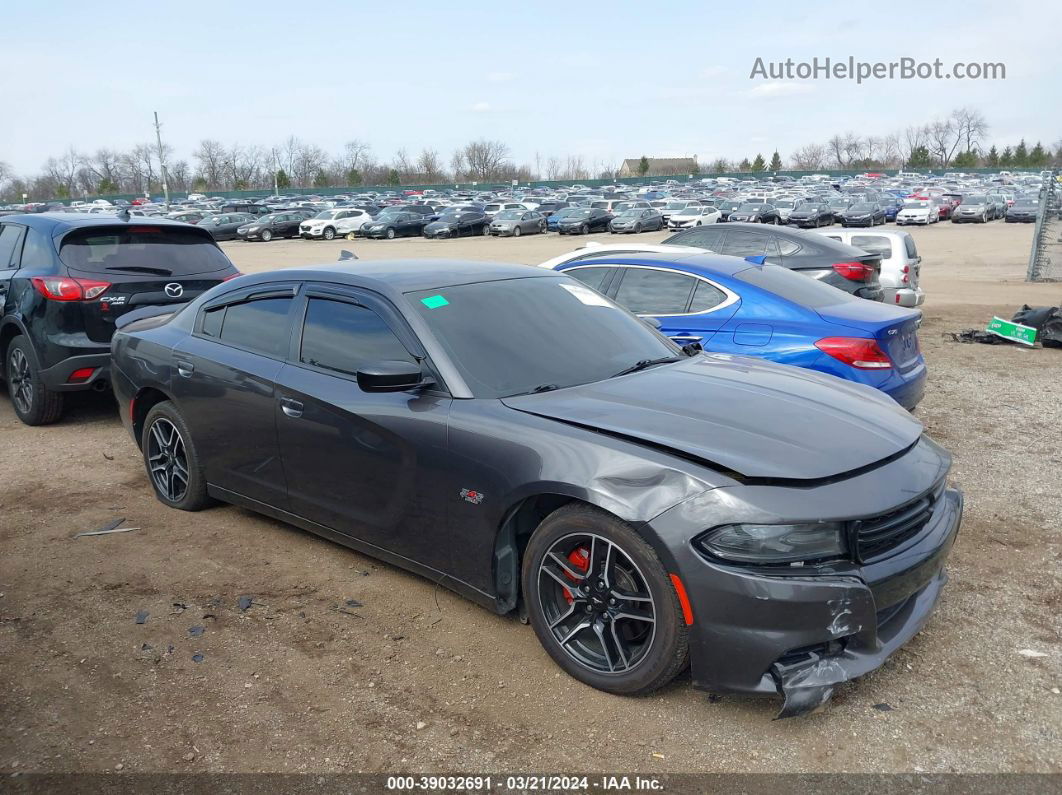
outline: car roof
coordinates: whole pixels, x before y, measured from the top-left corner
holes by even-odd
[[[243,285],[291,280],[308,281],[324,281],[369,289],[387,295],[450,287],[465,284],[521,278],[540,278],[546,276],[557,276],[555,272],[533,266],[505,263],[439,259],[412,259],[408,260],[352,260],[294,269],[287,269],[247,275],[238,281]]]
[[[57,235],[79,228],[121,225],[126,222],[114,215],[75,213],[41,213],[6,216],[2,219],[6,222],[14,222],[43,231],[51,231]],[[152,217],[151,222],[145,222],[142,216],[131,216],[130,222],[142,227],[144,224],[173,226],[188,229],[190,225],[169,219]]]

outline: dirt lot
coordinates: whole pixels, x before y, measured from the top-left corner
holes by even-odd
[[[1062,351],[955,344],[944,333],[985,323],[992,314],[1008,315],[1021,304],[1059,304],[1062,286],[1022,283],[1032,227],[995,223],[984,226],[940,225],[916,231],[928,296],[921,338],[932,372],[928,393],[918,412],[932,435],[955,453],[954,481],[967,491],[967,511],[941,604],[924,631],[877,672],[840,689],[828,710],[805,719],[771,722],[779,703],[692,692],[687,678],[648,698],[624,699],[594,691],[557,672],[528,627],[478,608],[433,584],[253,513],[226,506],[191,515],[165,509],[153,498],[137,451],[105,398],[85,395],[58,426],[32,429],[17,422],[5,397],[0,402],[0,771],[19,771],[615,771],[1062,771],[1062,431]],[[225,248],[243,271],[333,261],[341,248],[353,248],[362,258],[436,256],[536,262],[570,249],[576,240],[551,236],[515,240],[226,243]],[[138,532],[71,540],[119,516]],[[245,594],[255,599],[245,612],[237,604]]]

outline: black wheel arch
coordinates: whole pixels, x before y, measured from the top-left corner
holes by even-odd
[[[22,321],[17,315],[10,315],[5,317],[0,325],[0,363],[5,362],[8,348],[13,339],[19,336],[25,336],[32,346],[32,338]],[[6,364],[0,364],[0,378],[2,378]]]
[[[581,496],[557,491],[543,491],[518,500],[505,511],[495,536],[492,564],[495,595],[495,610],[500,614],[508,614],[519,608],[522,614],[522,599],[521,570],[525,550],[533,533],[550,514],[567,505],[583,505],[596,509],[629,525],[655,552],[669,570],[674,570],[672,556],[654,533],[645,532],[646,522],[622,515],[614,509],[620,506],[605,496],[584,492]]]
[[[150,386],[139,388],[132,401],[132,409],[130,417],[134,438],[139,448],[141,444],[143,433],[143,423],[151,409],[159,403],[166,401],[172,401],[172,397],[157,387]]]

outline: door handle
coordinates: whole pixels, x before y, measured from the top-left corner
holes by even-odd
[[[191,377],[194,372],[194,366],[192,363],[183,361],[177,361],[176,363],[179,375],[186,378]]]
[[[303,411],[303,405],[301,402],[288,398],[280,398],[280,404],[283,412],[288,416],[294,418],[301,418]]]
[[[674,341],[681,342],[700,342],[702,338],[701,336],[673,336],[669,337]]]

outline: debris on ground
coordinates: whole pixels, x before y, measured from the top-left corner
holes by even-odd
[[[1027,658],[1043,658],[1048,656],[1047,653],[1031,649],[1022,649],[1018,651],[1019,656],[1020,655]]]
[[[352,608],[357,608],[365,606],[359,601],[351,598],[345,600],[345,606]]]
[[[134,531],[141,529],[138,527],[129,527],[123,528],[119,526],[125,521],[124,517],[112,521],[100,528],[95,530],[78,533],[73,537],[76,538],[90,536],[97,536]]]
[[[955,342],[991,344],[1020,344],[1035,348],[1038,341],[1043,347],[1062,347],[1062,310],[1058,307],[1034,307],[1024,304],[1013,316],[1012,320],[1008,321],[996,316],[992,318],[985,330],[970,329],[948,334]]]
[[[198,625],[189,628],[188,632],[191,637],[198,637],[202,636],[205,631],[205,626]]]
[[[196,663],[201,663],[204,659],[204,655],[198,652],[192,655],[192,661]]]
[[[878,711],[885,712],[891,711],[895,708],[887,703],[881,702],[883,703],[877,703],[873,705],[873,709]]]
[[[148,610],[142,609],[136,613],[135,618],[135,624],[141,625],[146,623],[150,614]]]
[[[254,602],[254,597],[249,595],[247,595],[238,597],[238,606],[239,610],[245,612],[251,607]]]

